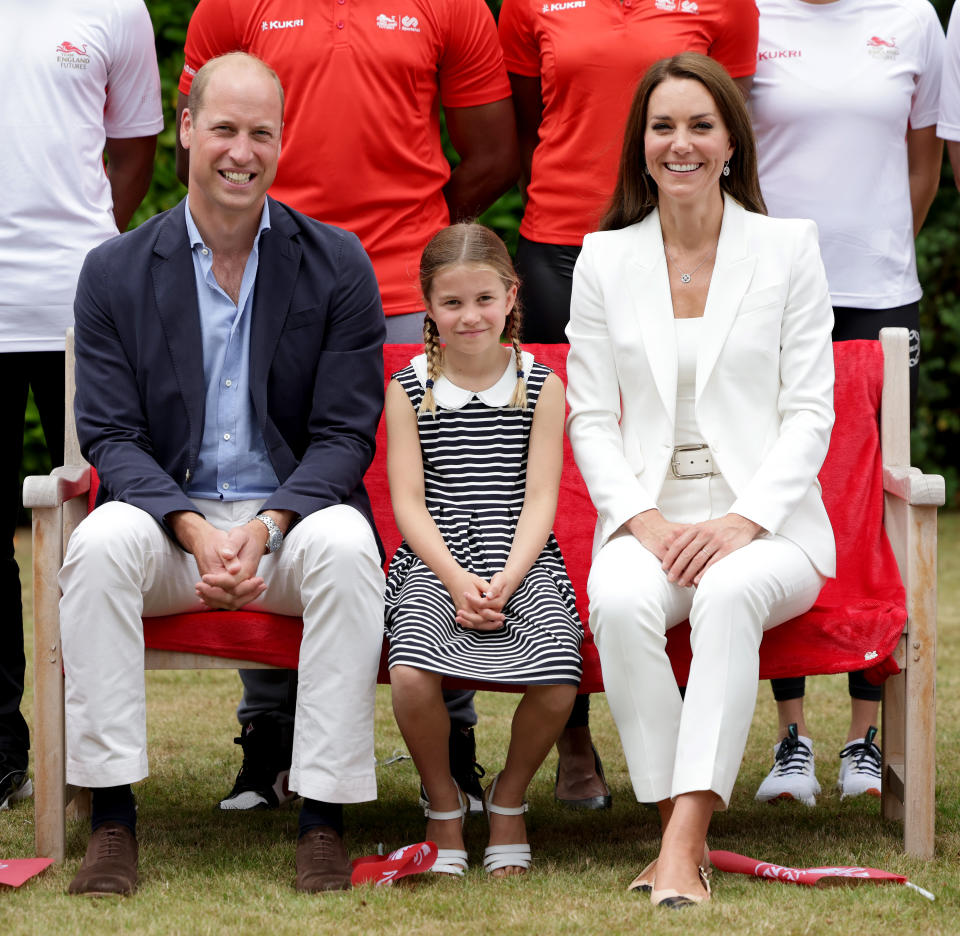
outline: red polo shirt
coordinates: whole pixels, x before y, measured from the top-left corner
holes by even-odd
[[[308,215],[355,232],[372,258],[387,315],[417,311],[423,308],[418,279],[419,255],[430,237],[450,221],[442,190],[451,173],[440,142],[439,107],[471,107],[509,98],[510,91],[492,15],[482,0],[400,0],[399,4],[368,0],[327,0],[323,3],[300,0],[200,0],[189,24],[180,90],[188,94],[194,72],[209,58],[239,49],[260,57],[278,72],[286,94],[285,124],[278,174],[269,194]]]
[[[696,51],[712,56],[734,77],[752,75],[756,69],[758,14],[754,0],[504,0],[499,17],[499,32],[508,72],[541,79],[543,112],[520,233],[531,241],[579,246],[585,233],[595,230],[614,188],[627,113],[637,84],[653,61],[684,51]]]

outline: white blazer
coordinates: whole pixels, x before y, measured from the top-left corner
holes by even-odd
[[[700,432],[736,498],[731,510],[798,544],[821,574],[835,576],[835,542],[816,478],[828,448],[833,419],[832,308],[813,221],[776,219],[749,212],[727,195],[697,360],[695,413]],[[587,234],[574,273],[568,339],[568,432],[576,460],[598,513],[594,554],[627,519],[656,506],[674,449],[677,381],[677,346],[667,266],[657,210],[640,222],[624,229]]]

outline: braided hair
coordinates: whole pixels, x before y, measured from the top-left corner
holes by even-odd
[[[429,306],[434,277],[443,270],[460,265],[488,267],[498,276],[506,290],[519,285],[519,280],[506,247],[498,235],[488,228],[475,222],[460,222],[443,229],[432,238],[423,251],[419,271],[421,288],[425,303]],[[427,413],[436,414],[436,405],[433,388],[443,371],[443,352],[436,324],[428,314],[424,320],[423,332],[427,366],[426,389],[418,411],[418,417]],[[522,317],[518,298],[507,318],[505,331],[511,343],[516,361],[517,383],[509,406],[516,408],[527,408],[526,385],[522,362],[521,337]]]

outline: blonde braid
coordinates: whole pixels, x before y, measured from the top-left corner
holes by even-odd
[[[436,324],[429,316],[425,316],[423,328],[424,341],[427,360],[427,385],[421,403],[418,409],[418,418],[426,413],[436,416],[436,404],[432,388],[435,381],[439,379],[442,374],[442,351],[439,339],[439,334]]]
[[[515,307],[510,316],[509,336],[513,349],[516,363],[517,381],[509,406],[513,408],[526,409],[528,404],[526,389],[526,384],[523,372],[523,362],[520,341],[520,317]]]

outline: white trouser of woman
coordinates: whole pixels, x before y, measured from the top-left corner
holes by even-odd
[[[591,629],[598,649],[606,693],[622,742],[637,801],[654,802],[689,792],[711,790],[727,805],[739,770],[756,700],[759,671],[759,647],[763,632],[804,612],[813,605],[825,580],[798,546],[781,536],[766,534],[723,558],[708,569],[697,586],[681,587],[668,581],[658,559],[629,533],[614,534],[594,557],[588,581]],[[666,630],[690,618],[692,661],[685,696],[681,698],[666,650]],[[719,477],[700,481],[671,481],[669,493],[687,492],[710,501],[709,491],[729,490]],[[725,512],[732,498],[721,496],[707,512],[714,517]],[[693,520],[661,506],[665,516],[678,522]]]
[[[94,510],[73,533],[59,580],[63,596],[59,607],[64,661],[68,782],[80,786],[103,787],[135,782],[147,776],[143,617],[206,609],[194,591],[200,575],[194,557],[177,546],[150,515],[136,507],[113,501]],[[351,506],[337,505],[310,514],[291,530],[279,552],[262,557],[257,574],[264,578],[268,589],[248,609],[303,617],[290,787],[305,797],[330,802],[352,803],[375,799],[374,710],[376,680],[383,633],[383,577],[375,537],[366,519]],[[227,530],[250,520],[260,508],[261,500],[223,502],[208,500],[194,502],[216,528]]]

